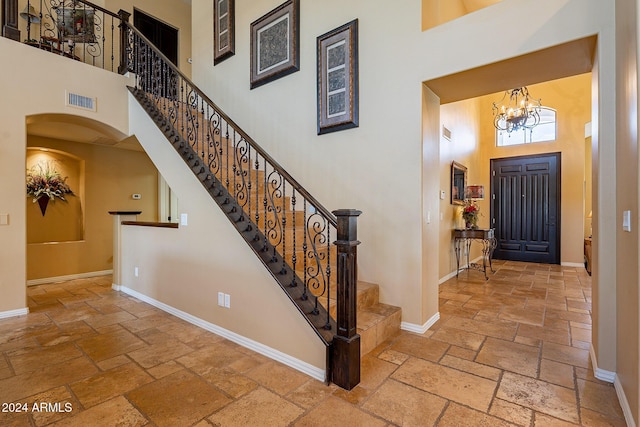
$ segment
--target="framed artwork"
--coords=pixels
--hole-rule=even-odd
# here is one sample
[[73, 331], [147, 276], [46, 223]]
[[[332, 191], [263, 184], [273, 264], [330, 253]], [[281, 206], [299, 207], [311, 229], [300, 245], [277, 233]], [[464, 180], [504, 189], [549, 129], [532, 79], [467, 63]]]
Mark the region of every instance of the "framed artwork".
[[350, 128], [358, 127], [358, 20], [356, 19], [317, 38], [317, 131], [318, 135]]
[[466, 192], [465, 197], [466, 199], [479, 200], [484, 200], [484, 186], [482, 185], [470, 185], [466, 187]]
[[299, 70], [299, 0], [288, 0], [251, 24], [251, 66], [250, 87], [253, 89], [264, 84]]
[[70, 41], [77, 43], [95, 43], [96, 39], [94, 29], [94, 10], [90, 9], [59, 8], [56, 10], [57, 16], [56, 24], [58, 29], [60, 40]]
[[214, 65], [215, 65], [235, 54], [235, 0], [214, 0]]

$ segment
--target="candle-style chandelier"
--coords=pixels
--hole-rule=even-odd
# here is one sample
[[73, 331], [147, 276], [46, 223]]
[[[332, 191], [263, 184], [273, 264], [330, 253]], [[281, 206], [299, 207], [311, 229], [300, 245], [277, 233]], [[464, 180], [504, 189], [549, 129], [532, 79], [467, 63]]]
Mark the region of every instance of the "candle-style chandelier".
[[495, 102], [493, 103], [494, 123], [496, 129], [510, 133], [521, 129], [529, 130], [540, 124], [540, 115], [541, 103], [540, 99], [532, 99], [526, 86], [505, 91], [503, 98], [499, 101], [500, 105]]

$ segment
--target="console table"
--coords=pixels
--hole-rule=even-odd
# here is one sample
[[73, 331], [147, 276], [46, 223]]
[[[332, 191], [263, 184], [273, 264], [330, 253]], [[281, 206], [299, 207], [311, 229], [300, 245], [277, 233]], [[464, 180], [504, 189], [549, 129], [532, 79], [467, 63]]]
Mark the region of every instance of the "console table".
[[[491, 262], [491, 258], [497, 244], [494, 233], [494, 229], [455, 229], [453, 233], [457, 267], [456, 274], [457, 278], [460, 270], [460, 264], [461, 252], [464, 248], [466, 251], [466, 269], [475, 269], [483, 272], [488, 281], [487, 270], [487, 264], [492, 272], [494, 272]], [[479, 241], [482, 245], [482, 264], [470, 263], [470, 250], [472, 241]]]

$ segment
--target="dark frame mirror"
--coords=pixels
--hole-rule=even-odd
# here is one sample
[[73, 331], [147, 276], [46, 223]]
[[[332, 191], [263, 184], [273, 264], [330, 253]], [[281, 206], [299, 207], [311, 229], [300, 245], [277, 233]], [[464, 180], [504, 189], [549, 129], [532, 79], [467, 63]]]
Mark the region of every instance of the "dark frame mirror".
[[451, 167], [451, 204], [458, 205], [463, 205], [464, 203], [465, 191], [467, 179], [467, 168], [463, 165], [453, 160]]

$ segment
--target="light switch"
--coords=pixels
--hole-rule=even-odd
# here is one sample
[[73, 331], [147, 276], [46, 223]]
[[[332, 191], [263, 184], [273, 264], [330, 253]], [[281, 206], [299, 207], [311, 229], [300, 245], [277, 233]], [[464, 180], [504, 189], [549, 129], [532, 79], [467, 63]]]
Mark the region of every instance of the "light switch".
[[0, 214], [0, 225], [8, 225], [9, 223], [9, 215], [7, 214]]
[[444, 191], [440, 191], [440, 199], [443, 200], [444, 200], [446, 196], [446, 192]]
[[180, 225], [185, 226], [189, 225], [188, 224], [188, 215], [185, 213], [181, 213], [180, 216]]
[[631, 211], [627, 210], [623, 212], [623, 222], [622, 227], [623, 225], [623, 231], [631, 232]]

